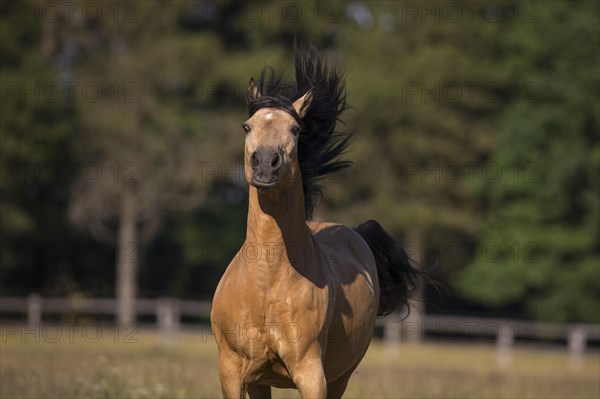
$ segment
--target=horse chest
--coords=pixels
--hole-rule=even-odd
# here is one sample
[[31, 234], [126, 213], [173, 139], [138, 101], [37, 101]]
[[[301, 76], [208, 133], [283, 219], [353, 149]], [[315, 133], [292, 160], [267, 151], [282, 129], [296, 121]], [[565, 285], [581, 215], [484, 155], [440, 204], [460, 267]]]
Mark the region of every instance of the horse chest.
[[[302, 337], [305, 338], [308, 333], [318, 325], [321, 312], [317, 305], [321, 301], [312, 289], [300, 290], [296, 287], [274, 292], [266, 292], [256, 293], [248, 309], [245, 323], [254, 328], [252, 334], [256, 341], [262, 342], [272, 350], [276, 349], [282, 341], [287, 342], [294, 341]], [[301, 296], [295, 295], [305, 293]]]
[[293, 387], [288, 367], [298, 360], [298, 353], [304, 353], [309, 348], [313, 348], [326, 338], [323, 333], [332, 308], [330, 295], [327, 284], [321, 284], [314, 272], [310, 275], [301, 274], [290, 267], [278, 269], [279, 273], [267, 273], [256, 263], [241, 266], [236, 264], [227, 272], [215, 297], [214, 321], [220, 328], [217, 339], [231, 349], [232, 356], [238, 356], [243, 363], [242, 367], [244, 379], [247, 383], [258, 381], [281, 387]]
[[241, 338], [238, 342], [239, 348], [249, 358], [255, 358], [264, 357], [265, 362], [269, 358], [268, 354], [274, 354], [276, 358], [285, 356], [287, 348], [318, 340], [319, 334], [325, 321], [326, 313], [321, 305], [325, 299], [325, 293], [317, 288], [308, 286], [301, 287], [293, 285], [288, 287], [274, 291], [255, 290], [252, 299], [240, 305], [245, 307], [247, 311], [241, 324]]
[[321, 323], [318, 319], [318, 312], [305, 304], [301, 304], [290, 291], [290, 295], [264, 295], [261, 306], [253, 306], [258, 311], [248, 320], [246, 329], [241, 335], [246, 337], [240, 348], [244, 358], [245, 370], [244, 380], [248, 383], [259, 381], [278, 387], [285, 388], [294, 387], [287, 365], [287, 360], [300, 348], [308, 346], [318, 340]]

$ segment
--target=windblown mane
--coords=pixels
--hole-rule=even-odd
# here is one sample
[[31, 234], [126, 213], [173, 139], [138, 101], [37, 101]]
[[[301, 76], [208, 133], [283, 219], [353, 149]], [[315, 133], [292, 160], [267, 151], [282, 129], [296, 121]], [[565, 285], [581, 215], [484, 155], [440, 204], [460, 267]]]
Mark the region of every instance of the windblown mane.
[[[349, 145], [351, 133], [335, 131], [336, 124], [340, 116], [348, 107], [342, 73], [334, 68], [329, 68], [321, 55], [314, 46], [295, 46], [295, 81], [288, 84], [282, 84], [282, 76], [269, 67], [263, 68], [257, 87], [262, 96], [247, 105], [250, 117], [261, 108], [273, 107], [284, 110], [294, 117], [301, 127], [298, 145], [298, 156], [303, 185], [306, 219], [311, 220], [317, 202], [322, 195], [322, 187], [319, 183], [322, 177], [350, 166], [352, 162], [339, 159]], [[302, 96], [310, 89], [313, 89], [313, 99], [305, 116], [301, 119], [292, 106], [293, 102]]]

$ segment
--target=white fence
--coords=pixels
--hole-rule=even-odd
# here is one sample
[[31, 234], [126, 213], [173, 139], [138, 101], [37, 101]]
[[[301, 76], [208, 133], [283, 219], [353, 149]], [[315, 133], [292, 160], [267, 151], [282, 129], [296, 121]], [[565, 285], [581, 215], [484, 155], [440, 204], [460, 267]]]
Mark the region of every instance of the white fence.
[[[588, 340], [600, 341], [600, 324], [557, 324], [509, 319], [477, 318], [473, 317], [438, 315], [424, 315], [419, 323], [403, 321], [398, 314], [394, 314], [377, 320], [377, 326], [383, 328], [384, 343], [392, 353], [404, 342], [423, 342], [426, 336], [428, 341], [454, 342], [460, 340], [494, 340], [496, 344], [498, 365], [504, 367], [510, 364], [512, 348], [516, 340], [543, 341], [566, 341], [571, 366], [577, 368], [581, 366]], [[63, 315], [67, 314], [104, 315], [114, 316], [116, 308], [116, 300], [112, 298], [84, 298], [80, 297], [66, 298], [42, 297], [36, 294], [32, 294], [27, 297], [0, 297], [0, 313], [26, 314], [27, 325], [31, 328], [42, 325], [42, 316], [46, 314]], [[211, 305], [209, 301], [199, 301], [170, 298], [136, 299], [136, 312], [138, 316], [154, 316], [158, 327], [167, 342], [171, 342], [180, 328], [182, 317], [209, 318]]]

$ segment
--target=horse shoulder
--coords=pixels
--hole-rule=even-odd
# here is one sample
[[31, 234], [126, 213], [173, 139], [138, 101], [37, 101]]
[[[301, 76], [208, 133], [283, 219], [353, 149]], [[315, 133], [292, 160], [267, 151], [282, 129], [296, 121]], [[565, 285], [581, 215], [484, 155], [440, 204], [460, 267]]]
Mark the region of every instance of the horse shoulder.
[[[228, 323], [233, 320], [237, 322], [245, 322], [244, 317], [240, 316], [247, 316], [251, 313], [245, 310], [253, 305], [252, 300], [248, 300], [248, 298], [258, 301], [260, 300], [255, 289], [251, 286], [252, 280], [247, 277], [247, 269], [244, 265], [244, 259], [240, 251], [231, 261], [226, 269], [217, 286], [213, 299], [211, 313], [211, 322], [223, 322]], [[246, 297], [246, 301], [241, 299]]]

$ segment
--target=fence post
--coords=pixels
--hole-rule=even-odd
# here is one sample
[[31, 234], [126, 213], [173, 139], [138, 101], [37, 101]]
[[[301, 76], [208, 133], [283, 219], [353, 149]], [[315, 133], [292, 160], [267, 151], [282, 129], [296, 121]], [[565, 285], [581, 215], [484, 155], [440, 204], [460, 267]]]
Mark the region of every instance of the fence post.
[[424, 316], [419, 313], [418, 309], [412, 309], [411, 313], [400, 323], [401, 327], [401, 331], [400, 334], [402, 338], [402, 342], [406, 342], [412, 344], [421, 344], [424, 340], [425, 333], [424, 328]]
[[510, 363], [512, 358], [512, 354], [511, 352], [514, 341], [514, 330], [510, 325], [505, 323], [506, 324], [501, 324], [500, 328], [498, 329], [498, 333], [496, 341], [497, 351], [497, 364], [499, 368], [503, 369], [507, 367]]
[[397, 353], [400, 342], [402, 338], [402, 330], [401, 328], [402, 324], [400, 321], [389, 318], [385, 320], [383, 327], [383, 334], [385, 350], [386, 355], [390, 357], [395, 357]]
[[576, 326], [570, 329], [569, 329], [567, 338], [569, 357], [569, 364], [572, 369], [580, 369], [583, 364], [583, 355], [585, 351], [587, 338], [585, 330], [580, 326]]
[[173, 342], [173, 338], [179, 327], [179, 305], [176, 299], [170, 298], [159, 298], [157, 305], [157, 321], [159, 330], [163, 337], [164, 343], [170, 344]]
[[40, 327], [42, 314], [42, 297], [35, 293], [31, 293], [27, 298], [27, 321], [28, 329], [36, 329]]

